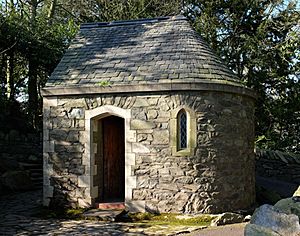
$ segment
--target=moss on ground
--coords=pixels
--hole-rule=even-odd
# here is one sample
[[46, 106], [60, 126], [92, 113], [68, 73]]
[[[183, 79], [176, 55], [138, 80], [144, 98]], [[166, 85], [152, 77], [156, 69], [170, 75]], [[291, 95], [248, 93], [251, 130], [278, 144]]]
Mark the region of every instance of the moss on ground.
[[155, 214], [147, 213], [129, 213], [128, 215], [132, 220], [132, 222], [137, 223], [144, 223], [154, 225], [161, 225], [166, 224], [170, 225], [195, 226], [205, 226], [210, 225], [211, 221], [215, 218], [213, 216], [202, 214], [204, 215], [189, 215], [170, 213]]
[[[165, 225], [174, 226], [208, 226], [215, 217], [210, 215], [191, 215], [171, 213], [151, 214], [153, 213], [128, 213], [125, 218], [121, 216], [121, 217], [115, 220], [122, 222], [130, 222], [136, 224], [140, 226], [143, 225], [146, 227]], [[41, 208], [40, 212], [36, 216], [43, 218], [69, 219], [76, 220], [83, 220], [87, 219], [83, 214], [87, 209], [80, 208], [74, 209], [57, 209], [55, 210], [47, 208]], [[90, 216], [88, 220], [93, 220]], [[100, 220], [95, 218], [94, 220]]]

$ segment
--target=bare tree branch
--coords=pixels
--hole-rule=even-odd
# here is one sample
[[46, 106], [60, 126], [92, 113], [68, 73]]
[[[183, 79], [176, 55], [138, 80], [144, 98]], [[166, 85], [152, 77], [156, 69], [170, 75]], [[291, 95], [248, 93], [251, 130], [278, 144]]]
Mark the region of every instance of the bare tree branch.
[[8, 48], [4, 50], [1, 52], [0, 53], [1, 54], [2, 54], [10, 50], [15, 46], [17, 42], [14, 42], [13, 45], [12, 45]]

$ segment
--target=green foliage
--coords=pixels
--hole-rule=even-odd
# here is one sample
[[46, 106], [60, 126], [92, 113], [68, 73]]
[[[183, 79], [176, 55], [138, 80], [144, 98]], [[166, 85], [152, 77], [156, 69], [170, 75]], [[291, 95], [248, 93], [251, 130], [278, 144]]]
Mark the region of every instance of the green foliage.
[[181, 7], [181, 0], [165, 0], [167, 1], [151, 0], [148, 1], [144, 0], [130, 0], [126, 1], [114, 0], [98, 0], [97, 3], [99, 11], [98, 10], [99, 17], [98, 19], [102, 21], [123, 20], [131, 19], [146, 18], [151, 18], [160, 16], [175, 15], [179, 14]]
[[[300, 51], [300, 30], [299, 26], [300, 14], [296, 2], [280, 0], [255, 0], [251, 1], [243, 0], [168, 0], [164, 1], [156, 0], [91, 0], [87, 1], [57, 0], [35, 0], [29, 1], [19, 0], [13, 5], [8, 1], [2, 1], [0, 7], [0, 95], [2, 101], [19, 99], [23, 103], [32, 126], [38, 129], [41, 123], [41, 102], [40, 89], [56, 66], [70, 42], [78, 30], [78, 23], [97, 21], [107, 21], [155, 17], [170, 15], [176, 15], [182, 12], [187, 15], [197, 31], [224, 60], [233, 71], [249, 86], [255, 89], [258, 94], [256, 116], [256, 134], [258, 138], [256, 145], [261, 148], [277, 149], [285, 151], [300, 152], [300, 87], [299, 83]], [[97, 84], [102, 87], [108, 84]]]
[[23, 2], [21, 1], [12, 6], [8, 3], [1, 5], [0, 12], [0, 60], [1, 68], [0, 73], [1, 85], [1, 100], [14, 100], [19, 99], [24, 105], [25, 111], [28, 115], [29, 119], [27, 119], [33, 128], [37, 130], [41, 129], [41, 102], [40, 89], [45, 83], [51, 73], [54, 69], [61, 58], [70, 41], [76, 35], [78, 28], [72, 19], [66, 19], [64, 23], [53, 20], [50, 22], [46, 14], [47, 5], [40, 5], [43, 1], [37, 2], [33, 1], [29, 2]]
[[265, 139], [261, 139], [256, 143], [258, 147], [287, 151], [300, 152], [300, 95], [299, 79], [300, 55], [300, 30], [299, 26], [300, 14], [294, 1], [262, 0], [247, 1], [243, 0], [219, 0], [215, 1], [197, 0], [190, 0], [187, 5], [187, 13], [197, 31], [208, 41], [210, 45], [225, 61], [233, 71], [258, 93], [256, 116], [256, 133], [257, 137], [265, 136]]

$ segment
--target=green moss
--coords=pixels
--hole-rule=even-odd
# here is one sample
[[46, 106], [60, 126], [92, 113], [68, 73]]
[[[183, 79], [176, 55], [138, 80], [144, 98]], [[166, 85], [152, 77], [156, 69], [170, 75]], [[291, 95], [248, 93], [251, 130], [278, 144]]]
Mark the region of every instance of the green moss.
[[128, 213], [129, 218], [134, 222], [138, 222], [146, 220], [149, 220], [154, 216], [156, 215], [149, 213], [145, 212], [147, 213]]
[[80, 208], [76, 209], [66, 209], [65, 212], [66, 217], [70, 219], [81, 218], [83, 213], [85, 213], [83, 212], [87, 210], [86, 209]]
[[101, 86], [105, 87], [103, 86], [109, 86], [112, 84], [108, 81], [103, 81], [96, 83], [96, 85]]
[[133, 222], [138, 223], [142, 223], [154, 225], [182, 225], [197, 226], [204, 225], [202, 226], [210, 225], [211, 221], [215, 218], [209, 215], [199, 215], [195, 216], [170, 213], [155, 214], [147, 213], [129, 213], [128, 215], [132, 220]]

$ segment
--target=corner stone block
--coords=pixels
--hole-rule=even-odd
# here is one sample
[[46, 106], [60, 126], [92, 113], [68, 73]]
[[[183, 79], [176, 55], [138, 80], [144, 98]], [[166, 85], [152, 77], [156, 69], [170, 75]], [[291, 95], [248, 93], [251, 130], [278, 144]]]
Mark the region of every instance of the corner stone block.
[[43, 197], [43, 206], [48, 207], [50, 203], [50, 199], [47, 197]]
[[133, 196], [133, 192], [131, 188], [126, 188], [125, 191], [125, 199], [127, 199], [131, 200]]
[[43, 168], [43, 183], [46, 187], [47, 186], [49, 185], [50, 187], [50, 176], [52, 176], [54, 171], [53, 170], [53, 164], [45, 164]]
[[98, 191], [99, 193], [98, 186], [94, 186], [92, 189], [91, 193], [91, 197], [93, 198], [97, 198], [98, 196]]
[[54, 151], [54, 141], [44, 141], [43, 144], [43, 148], [44, 152], [53, 153]]
[[127, 176], [126, 178], [126, 182], [125, 184], [126, 188], [136, 188], [137, 184], [137, 181], [136, 176]]
[[47, 129], [43, 129], [43, 140], [45, 141], [49, 141], [49, 130]]
[[57, 97], [53, 97], [49, 98], [44, 97], [43, 100], [43, 106], [46, 107], [50, 107], [50, 106], [54, 107], [58, 106], [58, 101]]
[[97, 143], [93, 143], [93, 154], [97, 154], [98, 150], [98, 146]]
[[90, 186], [91, 177], [87, 175], [80, 175], [82, 176], [78, 176], [78, 187], [85, 187], [89, 188]]
[[132, 165], [125, 164], [125, 176], [132, 176]]
[[130, 131], [126, 131], [126, 138], [128, 142], [136, 142], [136, 131], [128, 130]]
[[125, 161], [126, 165], [135, 165], [135, 162], [136, 158], [135, 153], [128, 153], [127, 152]]
[[97, 175], [98, 169], [98, 165], [93, 165], [93, 175]]
[[43, 198], [44, 198], [51, 197], [49, 198], [53, 197], [53, 193], [54, 189], [52, 186], [48, 185], [44, 185], [43, 188]]

